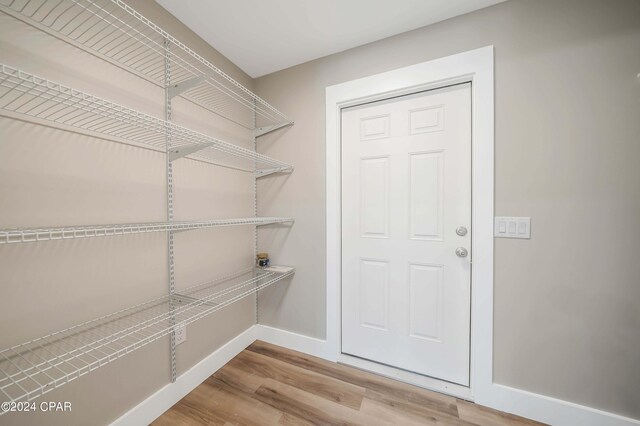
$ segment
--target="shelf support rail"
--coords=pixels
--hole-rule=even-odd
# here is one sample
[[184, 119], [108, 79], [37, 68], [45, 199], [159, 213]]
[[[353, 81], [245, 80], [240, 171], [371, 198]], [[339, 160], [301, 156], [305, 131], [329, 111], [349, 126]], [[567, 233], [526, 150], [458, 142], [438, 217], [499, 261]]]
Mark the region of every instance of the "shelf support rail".
[[[169, 230], [168, 235], [168, 275], [170, 320], [172, 327], [170, 334], [170, 364], [171, 382], [174, 383], [177, 376], [176, 363], [176, 344], [175, 329], [176, 319], [174, 295], [175, 291], [175, 282], [174, 259], [174, 236], [173, 231]], [[165, 118], [166, 122], [170, 122], [172, 118], [171, 91], [171, 69], [170, 46], [169, 40], [165, 38], [164, 46], [165, 54]], [[167, 220], [169, 224], [173, 221], [173, 196], [172, 163], [171, 158], [167, 154], [166, 159], [167, 195]], [[166, 151], [170, 152], [172, 144], [171, 133], [171, 126], [166, 126]]]

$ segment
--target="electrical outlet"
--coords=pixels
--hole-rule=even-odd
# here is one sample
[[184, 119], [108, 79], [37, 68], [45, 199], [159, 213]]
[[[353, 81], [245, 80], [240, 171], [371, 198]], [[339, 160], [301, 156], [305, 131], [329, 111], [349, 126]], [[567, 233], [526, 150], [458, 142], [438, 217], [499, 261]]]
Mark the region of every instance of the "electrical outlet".
[[175, 331], [175, 344], [178, 345], [185, 342], [187, 339], [187, 334], [186, 325], [184, 324], [180, 324], [176, 326]]

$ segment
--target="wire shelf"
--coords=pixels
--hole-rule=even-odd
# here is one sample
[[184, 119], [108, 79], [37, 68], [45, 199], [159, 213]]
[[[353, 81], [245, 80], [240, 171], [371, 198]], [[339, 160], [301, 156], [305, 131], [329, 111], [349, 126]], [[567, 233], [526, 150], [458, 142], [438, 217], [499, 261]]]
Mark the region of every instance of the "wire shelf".
[[[292, 124], [291, 120], [282, 113], [136, 11], [121, 0], [0, 0], [0, 10], [71, 44], [119, 66], [162, 87], [165, 87], [165, 58], [170, 62], [172, 90], [177, 94], [213, 112], [250, 129], [266, 126], [278, 126]], [[169, 55], [166, 51], [165, 45], [169, 46]]]
[[293, 167], [285, 163], [241, 147], [125, 107], [2, 64], [0, 72], [0, 109], [27, 119], [34, 119], [38, 122], [52, 123], [64, 129], [72, 129], [126, 143], [134, 142], [139, 145], [165, 151], [167, 134], [171, 135], [172, 147], [169, 153], [172, 160], [187, 156], [249, 172], [255, 172], [259, 177], [275, 170], [282, 171], [292, 171]]
[[265, 225], [294, 222], [294, 218], [286, 217], [251, 217], [245, 218], [218, 219], [205, 221], [190, 221], [143, 223], [66, 227], [39, 228], [33, 229], [0, 229], [0, 244], [20, 243], [98, 237], [166, 231], [183, 231], [219, 227], [246, 225]]
[[[167, 295], [85, 323], [0, 351], [0, 395], [4, 401], [26, 401], [34, 399], [173, 332], [177, 328], [187, 325], [259, 291], [294, 274], [294, 270], [281, 274], [270, 272], [256, 272], [257, 276], [250, 278], [241, 278], [253, 273], [254, 269], [250, 268], [205, 284], [193, 287], [173, 296]], [[194, 294], [204, 294], [196, 298]], [[220, 288], [224, 282], [229, 284]]]
[[[120, 0], [0, 0], [0, 11], [138, 76], [167, 91], [167, 99], [179, 96], [240, 125], [253, 130], [256, 137], [292, 124], [289, 118]], [[173, 332], [296, 273], [292, 268], [278, 271], [259, 271], [249, 268], [217, 280], [174, 293], [172, 280], [169, 294], [87, 322], [0, 351], [0, 400], [13, 401], [32, 400]], [[7, 116], [118, 142], [140, 146], [166, 153], [170, 162], [186, 157], [254, 173], [256, 177], [293, 170], [292, 166], [255, 152], [10, 67], [0, 64], [0, 114]], [[263, 225], [293, 222], [292, 217], [251, 217], [202, 221], [143, 223], [20, 229], [0, 229], [0, 245], [18, 243], [121, 235], [142, 233], [179, 231], [239, 225]], [[171, 148], [167, 150], [167, 140], [171, 140]]]

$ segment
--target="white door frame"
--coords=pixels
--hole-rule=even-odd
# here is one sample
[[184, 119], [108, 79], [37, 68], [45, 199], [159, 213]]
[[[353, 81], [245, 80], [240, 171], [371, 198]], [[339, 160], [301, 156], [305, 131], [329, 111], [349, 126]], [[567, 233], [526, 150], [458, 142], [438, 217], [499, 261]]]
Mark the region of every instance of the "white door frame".
[[[328, 350], [336, 359], [352, 361], [340, 353], [341, 327], [341, 114], [342, 108], [392, 97], [464, 82], [472, 82], [472, 251], [472, 260], [470, 386], [466, 393], [456, 389], [446, 389], [434, 379], [419, 384], [472, 399], [491, 392], [493, 372], [493, 228], [494, 206], [494, 76], [493, 45], [482, 48], [327, 87], [326, 92], [326, 184], [327, 209], [326, 214], [327, 238], [326, 292], [327, 298], [327, 338]], [[404, 376], [387, 372], [401, 380], [412, 380]], [[364, 361], [362, 367], [373, 367]]]

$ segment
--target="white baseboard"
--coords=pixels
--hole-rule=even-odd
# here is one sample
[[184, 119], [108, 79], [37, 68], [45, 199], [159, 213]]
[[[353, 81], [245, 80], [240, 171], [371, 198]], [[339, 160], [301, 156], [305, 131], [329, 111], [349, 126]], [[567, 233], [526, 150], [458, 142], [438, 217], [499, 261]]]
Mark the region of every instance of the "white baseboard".
[[[146, 425], [153, 421], [216, 371], [257, 339], [294, 350], [335, 362], [337, 358], [327, 341], [263, 325], [255, 325], [227, 343], [179, 377], [176, 382], [165, 386], [113, 422], [112, 426]], [[585, 406], [498, 384], [494, 384], [482, 392], [475, 391], [475, 402], [481, 405], [557, 426], [621, 426], [640, 425], [640, 420], [632, 419]]]
[[256, 339], [264, 341], [273, 344], [328, 360], [333, 362], [337, 362], [337, 358], [336, 354], [332, 352], [326, 340], [315, 338], [292, 332], [263, 325], [257, 325]]
[[494, 383], [487, 392], [476, 392], [476, 403], [555, 426], [621, 426], [640, 425], [640, 420], [630, 418], [578, 404]]
[[[570, 402], [494, 383], [486, 390], [475, 389], [473, 393], [475, 402], [481, 405], [557, 426], [621, 426], [640, 425], [640, 421]], [[337, 362], [337, 354], [333, 353], [331, 345], [327, 341], [259, 324], [256, 328], [256, 338], [280, 346], [332, 361]]]
[[162, 388], [120, 417], [110, 425], [114, 426], [137, 426], [149, 424], [181, 399], [216, 371], [256, 340], [256, 326], [252, 326], [214, 352], [177, 378], [175, 382], [167, 385]]

